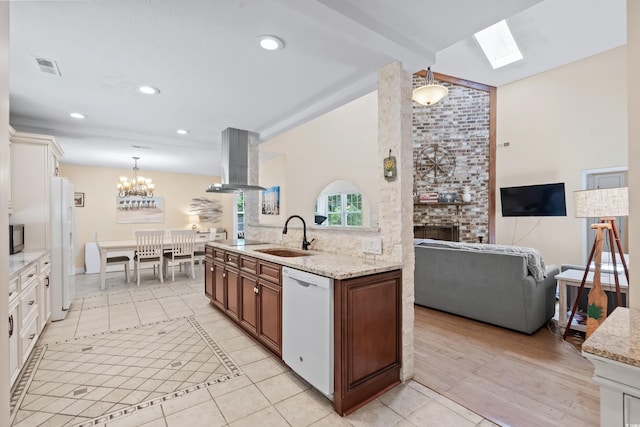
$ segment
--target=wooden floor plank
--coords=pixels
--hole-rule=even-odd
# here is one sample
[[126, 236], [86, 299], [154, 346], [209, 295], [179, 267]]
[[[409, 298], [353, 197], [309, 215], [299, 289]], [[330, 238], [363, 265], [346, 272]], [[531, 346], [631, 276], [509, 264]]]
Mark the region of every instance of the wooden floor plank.
[[599, 388], [592, 382], [593, 366], [580, 353], [580, 347], [563, 341], [558, 333], [544, 327], [531, 336], [419, 306], [415, 306], [414, 351], [415, 377], [417, 381], [498, 424], [510, 426], [599, 426]]

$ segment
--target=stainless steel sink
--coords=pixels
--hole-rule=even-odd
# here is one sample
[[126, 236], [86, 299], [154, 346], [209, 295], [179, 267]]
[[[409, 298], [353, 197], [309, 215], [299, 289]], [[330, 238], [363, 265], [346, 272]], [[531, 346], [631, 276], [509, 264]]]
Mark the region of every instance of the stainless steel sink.
[[295, 257], [308, 256], [312, 254], [306, 252], [293, 250], [285, 248], [268, 248], [264, 249], [256, 249], [255, 251], [271, 255], [283, 257]]

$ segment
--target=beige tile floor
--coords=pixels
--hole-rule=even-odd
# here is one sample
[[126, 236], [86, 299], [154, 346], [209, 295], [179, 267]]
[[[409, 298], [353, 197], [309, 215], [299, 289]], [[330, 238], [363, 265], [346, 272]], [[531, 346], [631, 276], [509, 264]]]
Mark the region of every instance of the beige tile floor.
[[14, 426], [164, 426], [168, 427], [237, 426], [490, 426], [494, 424], [414, 381], [403, 383], [347, 417], [340, 417], [333, 410], [331, 403], [211, 306], [203, 294], [202, 268], [198, 268], [195, 281], [177, 273], [175, 282], [161, 284], [150, 274], [143, 274], [140, 287], [125, 283], [121, 273], [108, 273], [106, 291], [97, 289], [97, 275], [76, 275], [76, 297], [65, 320], [49, 324], [42, 335], [30, 366], [33, 372], [20, 380], [21, 385], [12, 397]]

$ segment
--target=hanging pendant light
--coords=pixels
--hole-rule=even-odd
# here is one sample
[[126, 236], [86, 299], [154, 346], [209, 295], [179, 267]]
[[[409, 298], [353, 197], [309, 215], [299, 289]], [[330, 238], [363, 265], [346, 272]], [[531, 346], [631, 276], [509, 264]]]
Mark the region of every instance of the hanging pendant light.
[[430, 106], [438, 102], [448, 94], [448, 89], [444, 86], [435, 83], [434, 77], [430, 67], [428, 67], [425, 78], [425, 85], [419, 87], [413, 90], [412, 96], [412, 100], [422, 105]]
[[137, 165], [138, 157], [132, 157], [135, 163], [134, 165], [132, 177], [130, 178], [122, 176], [117, 184], [118, 195], [121, 197], [130, 197], [134, 196], [143, 197], [153, 197], [153, 191], [155, 190], [155, 186], [151, 179], [142, 176], [138, 176], [139, 169]]

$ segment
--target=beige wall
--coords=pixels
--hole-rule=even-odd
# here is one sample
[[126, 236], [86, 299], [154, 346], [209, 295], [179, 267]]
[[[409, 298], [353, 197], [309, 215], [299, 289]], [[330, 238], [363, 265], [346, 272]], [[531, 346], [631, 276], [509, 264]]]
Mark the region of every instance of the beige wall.
[[[259, 173], [259, 182], [261, 186], [266, 188], [280, 186], [280, 215], [263, 215], [261, 209], [259, 209], [259, 220], [260, 224], [271, 225], [279, 225], [283, 223], [283, 218], [287, 218], [287, 202], [286, 193], [287, 187], [286, 164], [286, 159], [283, 154], [271, 159], [260, 162]], [[259, 197], [259, 203], [262, 204], [262, 194]]]
[[141, 175], [148, 175], [156, 185], [155, 195], [164, 197], [165, 209], [164, 223], [142, 224], [116, 224], [116, 184], [119, 177], [123, 175], [128, 176], [132, 173], [131, 169], [118, 169], [71, 165], [62, 163], [59, 175], [68, 177], [73, 184], [75, 192], [85, 192], [85, 206], [76, 208], [77, 224], [77, 240], [78, 254], [75, 265], [80, 268], [84, 265], [84, 243], [93, 240], [93, 233], [97, 232], [100, 240], [128, 240], [133, 238], [133, 229], [178, 229], [189, 228], [189, 208], [193, 197], [204, 197], [220, 200], [223, 204], [223, 216], [221, 222], [214, 224], [200, 224], [201, 228], [213, 227], [226, 229], [230, 238], [231, 237], [234, 194], [214, 194], [205, 192], [206, 186], [219, 181], [218, 177], [149, 171], [141, 171]]
[[567, 196], [567, 217], [521, 218], [503, 218], [500, 213], [499, 190], [497, 195], [496, 240], [497, 244], [512, 244], [534, 247], [540, 250], [547, 264], [582, 263], [582, 220], [573, 216], [572, 192], [581, 189], [581, 170], [624, 166], [628, 163], [627, 144], [627, 62], [626, 49], [624, 46], [497, 88], [497, 143], [510, 142], [510, 147], [497, 149], [497, 187], [564, 182]]
[[315, 201], [324, 187], [336, 180], [348, 180], [358, 187], [372, 208], [372, 226], [376, 226], [379, 201], [377, 182], [378, 161], [377, 152], [378, 141], [377, 126], [378, 121], [377, 92], [373, 92], [260, 145], [260, 152], [280, 154], [285, 156], [260, 164], [260, 186], [281, 185], [281, 215], [267, 219], [263, 214], [260, 219], [261, 224], [274, 224], [283, 225], [288, 215], [297, 214], [303, 216], [308, 224], [313, 222]]
[[[627, 26], [628, 38], [627, 42], [628, 64], [628, 116], [633, 119], [629, 121], [629, 146], [628, 150], [629, 164], [629, 180], [630, 202], [629, 233], [631, 237], [628, 250], [636, 260], [640, 251], [640, 241], [637, 237], [640, 230], [640, 177], [640, 164], [638, 160], [640, 156], [640, 120], [640, 83], [637, 77], [640, 73], [640, 2], [628, 0], [627, 5]], [[630, 307], [640, 308], [640, 292], [631, 288], [630, 295]], [[638, 271], [631, 269], [630, 274], [631, 283], [635, 282], [634, 277], [638, 277]]]

